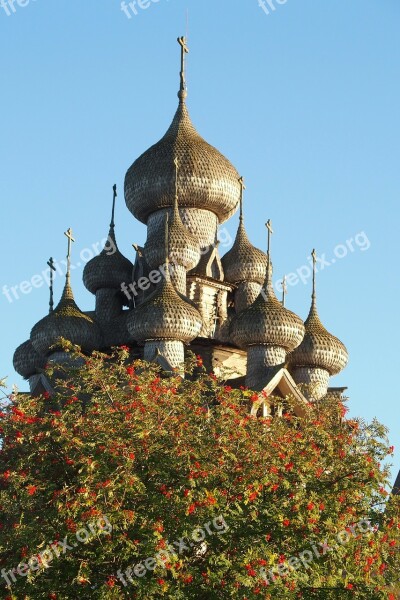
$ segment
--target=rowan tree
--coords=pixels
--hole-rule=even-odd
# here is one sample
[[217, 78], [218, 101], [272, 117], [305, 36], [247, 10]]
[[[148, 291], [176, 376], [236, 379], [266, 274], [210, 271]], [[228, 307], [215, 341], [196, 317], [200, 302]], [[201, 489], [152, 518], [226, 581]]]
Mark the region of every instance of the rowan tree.
[[128, 347], [117, 348], [112, 355], [98, 353], [88, 358], [66, 344], [66, 349], [86, 363], [60, 375], [49, 365], [45, 372], [56, 388], [55, 395], [12, 394], [0, 413], [2, 444], [0, 452], [0, 538], [2, 598], [14, 599], [195, 599], [256, 599], [397, 598], [395, 587], [399, 571], [400, 517], [398, 500], [393, 496], [388, 502], [389, 474], [387, 459], [391, 453], [385, 429], [380, 423], [346, 418], [346, 406], [334, 400], [304, 405], [301, 418], [295, 400], [286, 397], [282, 415], [268, 418], [250, 415], [250, 406], [261, 397], [248, 389], [233, 389], [203, 369], [200, 357], [189, 360], [184, 381], [177, 374], [165, 377], [157, 366], [131, 360]]

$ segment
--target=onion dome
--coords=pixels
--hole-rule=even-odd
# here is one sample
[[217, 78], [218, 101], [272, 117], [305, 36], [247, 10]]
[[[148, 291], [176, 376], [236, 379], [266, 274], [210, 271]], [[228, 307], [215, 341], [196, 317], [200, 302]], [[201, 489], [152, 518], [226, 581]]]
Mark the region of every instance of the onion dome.
[[[202, 325], [202, 318], [194, 304], [176, 290], [172, 284], [169, 271], [168, 247], [165, 243], [164, 261], [166, 264], [165, 275], [153, 293], [140, 305], [131, 312], [128, 318], [127, 326], [130, 333], [135, 340], [141, 342], [153, 340], [177, 340], [187, 343], [193, 340], [200, 332]], [[168, 224], [165, 225], [166, 239], [168, 235]]]
[[46, 366], [46, 361], [45, 357], [38, 353], [33, 346], [30, 340], [27, 340], [16, 349], [13, 359], [13, 365], [16, 372], [26, 379], [35, 374], [38, 369], [42, 369]]
[[348, 361], [348, 353], [346, 348], [340, 340], [327, 331], [321, 322], [318, 314], [316, 302], [315, 277], [316, 271], [316, 254], [313, 250], [314, 268], [313, 285], [312, 302], [309, 314], [305, 323], [305, 335], [302, 342], [295, 351], [290, 354], [289, 361], [290, 367], [300, 367], [319, 368], [328, 371], [331, 376], [337, 374], [344, 369]]
[[224, 222], [237, 210], [239, 195], [238, 173], [231, 163], [215, 148], [207, 143], [198, 133], [192, 123], [185, 103], [186, 93], [184, 66], [184, 59], [187, 49], [184, 38], [179, 39], [182, 49], [181, 86], [179, 94], [179, 105], [172, 123], [163, 138], [138, 158], [128, 170], [125, 179], [125, 198], [128, 209], [141, 222], [146, 223], [150, 214], [163, 208], [172, 207], [175, 190], [173, 160], [176, 156], [180, 164], [179, 183], [179, 207], [210, 210], [217, 215], [220, 222]]
[[101, 343], [101, 333], [98, 326], [91, 317], [83, 313], [76, 305], [70, 283], [70, 255], [71, 243], [73, 240], [70, 228], [65, 234], [68, 238], [67, 271], [65, 285], [60, 302], [54, 310], [48, 315], [39, 321], [32, 329], [30, 339], [36, 351], [43, 355], [47, 355], [53, 352], [60, 338], [63, 338], [81, 347], [83, 351], [90, 352], [100, 347]]
[[119, 250], [116, 242], [114, 216], [116, 195], [117, 197], [116, 186], [113, 187], [114, 195], [113, 200], [112, 217], [107, 241], [103, 249], [100, 254], [89, 261], [85, 266], [83, 273], [83, 282], [85, 286], [90, 292], [94, 294], [100, 289], [121, 289], [121, 284], [131, 282], [133, 265]]
[[[176, 188], [171, 217], [169, 221], [169, 259], [171, 263], [184, 266], [187, 271], [196, 266], [200, 258], [200, 250], [198, 242], [183, 224], [179, 213], [178, 202], [178, 162], [175, 158], [175, 180]], [[157, 268], [165, 262], [165, 251], [164, 247], [165, 233], [163, 229], [159, 228], [151, 238], [147, 240], [144, 249], [145, 257], [148, 264], [153, 268]]]
[[240, 214], [239, 225], [234, 243], [231, 249], [221, 259], [222, 264], [226, 281], [230, 283], [239, 283], [243, 281], [250, 281], [263, 284], [267, 265], [267, 258], [266, 254], [251, 244], [249, 240], [245, 229], [243, 215], [243, 188], [244, 190], [243, 177], [239, 181], [242, 187], [240, 205]]
[[[231, 324], [231, 336], [235, 344], [244, 348], [254, 345], [269, 345], [278, 346], [289, 352], [295, 349], [300, 343], [304, 336], [304, 325], [300, 317], [284, 307], [276, 297], [272, 283], [272, 268], [269, 258], [269, 251], [268, 249], [267, 262], [267, 273], [264, 286], [256, 300], [250, 306], [234, 317]], [[269, 237], [272, 231], [268, 221]]]
[[46, 355], [53, 351], [52, 347], [57, 343], [60, 338], [64, 338], [81, 347], [83, 351], [89, 352], [99, 348], [101, 344], [101, 334], [98, 325], [94, 322], [92, 318], [82, 312], [75, 303], [72, 290], [69, 283], [69, 277], [67, 279], [60, 302], [53, 312], [42, 319], [34, 326], [31, 332], [31, 341], [36, 351]]

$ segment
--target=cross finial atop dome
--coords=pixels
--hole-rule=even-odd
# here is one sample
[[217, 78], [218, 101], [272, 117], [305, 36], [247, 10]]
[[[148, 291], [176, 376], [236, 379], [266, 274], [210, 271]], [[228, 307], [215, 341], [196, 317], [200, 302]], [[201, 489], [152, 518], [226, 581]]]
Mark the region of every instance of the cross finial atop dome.
[[272, 223], [270, 219], [269, 219], [265, 225], [268, 231], [268, 245], [267, 250], [269, 256], [270, 253], [271, 237], [274, 232], [272, 228]]
[[268, 232], [267, 251], [267, 288], [270, 286], [272, 277], [271, 268], [270, 252], [271, 250], [271, 238], [273, 233], [272, 224], [271, 220], [269, 219], [265, 224], [266, 227]]
[[114, 229], [115, 225], [114, 216], [115, 218], [115, 206], [117, 195], [117, 187], [115, 183], [113, 186], [113, 196], [112, 211], [112, 215], [111, 219], [110, 228]]
[[186, 38], [184, 36], [177, 39], [177, 40], [181, 48], [181, 60], [180, 83], [180, 90], [178, 94], [180, 101], [184, 101], [187, 96], [186, 82], [185, 75], [186, 75], [185, 70], [185, 55], [190, 52], [187, 44]]
[[53, 281], [53, 271], [57, 271], [54, 265], [54, 261], [52, 257], [50, 257], [50, 258], [47, 262], [48, 267], [49, 265], [50, 271], [50, 282], [49, 286], [50, 294], [49, 309], [49, 313], [52, 313], [54, 308]]
[[243, 176], [241, 176], [238, 181], [239, 181], [240, 187], [241, 188], [240, 193], [240, 222], [244, 221], [243, 220], [243, 193], [246, 188]]
[[285, 275], [282, 280], [282, 306], [285, 307], [286, 299], [286, 295], [288, 290], [286, 282], [287, 280], [286, 275]]
[[66, 276], [68, 282], [70, 278], [71, 257], [71, 248], [72, 242], [75, 242], [75, 239], [73, 237], [71, 228], [68, 228], [68, 229], [64, 234], [68, 239], [67, 264], [67, 271]]
[[313, 261], [313, 281], [312, 296], [312, 300], [313, 306], [315, 305], [316, 301], [316, 269], [317, 255], [315, 249], [313, 249], [311, 254]]

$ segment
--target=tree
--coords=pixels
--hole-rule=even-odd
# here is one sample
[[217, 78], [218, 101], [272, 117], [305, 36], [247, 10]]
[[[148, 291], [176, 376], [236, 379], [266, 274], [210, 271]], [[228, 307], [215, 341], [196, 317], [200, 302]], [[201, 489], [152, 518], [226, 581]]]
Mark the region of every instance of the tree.
[[[400, 520], [398, 499], [387, 501], [388, 467], [381, 466], [393, 449], [389, 449], [384, 426], [346, 418], [343, 404], [331, 401], [306, 406], [303, 418], [294, 416], [295, 402], [287, 397], [283, 416], [265, 419], [251, 416], [249, 408], [259, 397], [248, 389], [233, 389], [204, 372], [200, 359], [189, 360], [187, 378], [163, 377], [157, 366], [129, 360], [129, 348], [117, 348], [111, 356], [98, 353], [87, 359], [71, 346], [71, 353], [85, 359], [85, 368], [75, 368], [58, 380], [54, 397], [15, 394], [0, 414], [2, 445], [0, 453], [0, 541], [3, 599], [141, 599], [306, 598], [364, 598], [370, 600], [397, 597], [394, 590], [399, 569]], [[49, 365], [46, 373], [54, 381], [56, 374]]]

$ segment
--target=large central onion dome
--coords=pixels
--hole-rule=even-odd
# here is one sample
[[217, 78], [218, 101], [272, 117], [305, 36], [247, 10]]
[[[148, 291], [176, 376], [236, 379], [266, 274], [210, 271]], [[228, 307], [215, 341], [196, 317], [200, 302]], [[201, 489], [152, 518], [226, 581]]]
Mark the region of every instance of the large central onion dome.
[[40, 354], [47, 355], [57, 350], [52, 347], [56, 345], [61, 337], [81, 347], [83, 351], [90, 352], [100, 347], [101, 343], [101, 333], [97, 324], [87, 315], [82, 312], [78, 307], [75, 302], [73, 294], [69, 281], [69, 275], [67, 274], [66, 282], [61, 299], [57, 307], [48, 315], [42, 319], [33, 327], [30, 338], [34, 348]]
[[271, 273], [272, 269], [270, 264], [267, 269], [267, 276], [265, 285], [255, 302], [235, 317], [231, 324], [231, 335], [234, 342], [240, 347], [248, 347], [256, 345], [268, 345], [282, 347], [287, 353], [295, 349], [302, 341], [304, 334], [304, 325], [300, 317], [283, 306], [276, 297], [272, 284]]
[[239, 201], [239, 192], [238, 173], [231, 163], [215, 148], [206, 142], [197, 132], [191, 121], [185, 102], [186, 92], [184, 81], [184, 64], [182, 60], [180, 100], [178, 108], [172, 123], [163, 138], [140, 156], [128, 170], [125, 179], [125, 196], [127, 207], [137, 219], [146, 224], [151, 213], [173, 205], [175, 190], [174, 157], [178, 159], [180, 167], [178, 186], [179, 190], [179, 208], [193, 208], [207, 210], [216, 214], [221, 223], [227, 220], [237, 209]]

